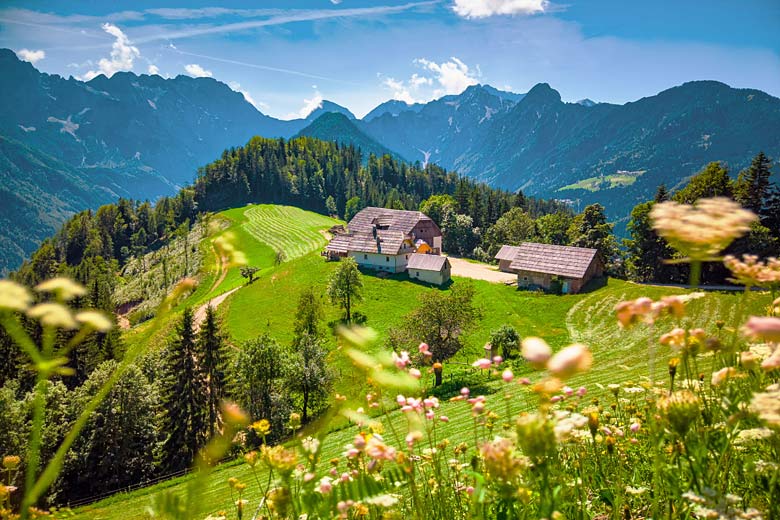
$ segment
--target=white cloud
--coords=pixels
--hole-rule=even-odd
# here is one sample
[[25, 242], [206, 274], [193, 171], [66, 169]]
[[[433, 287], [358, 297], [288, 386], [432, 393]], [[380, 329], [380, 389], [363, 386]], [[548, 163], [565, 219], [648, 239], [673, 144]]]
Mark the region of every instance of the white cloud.
[[298, 112], [294, 112], [287, 115], [286, 119], [306, 118], [313, 112], [319, 108], [321, 108], [323, 104], [323, 98], [321, 93], [316, 89], [311, 99], [304, 99], [304, 103], [302, 107]]
[[434, 91], [434, 96], [439, 96], [449, 94], [459, 94], [469, 86], [478, 83], [477, 78], [479, 75], [479, 68], [475, 71], [471, 70], [464, 62], [455, 57], [451, 57], [450, 61], [438, 63], [422, 58], [415, 60], [415, 63], [436, 74], [436, 80], [440, 87]]
[[212, 77], [212, 72], [203, 68], [198, 64], [187, 64], [184, 68], [187, 73], [192, 76], [197, 78], [204, 77]]
[[342, 0], [330, 0], [332, 4], [337, 5], [341, 4]]
[[268, 104], [261, 101], [257, 101], [253, 98], [249, 92], [241, 87], [240, 83], [236, 82], [229, 82], [229, 87], [236, 92], [241, 93], [246, 101], [253, 105], [256, 109], [261, 110], [267, 110], [270, 108]]
[[24, 48], [26, 49], [21, 49], [16, 53], [19, 58], [25, 61], [27, 61], [33, 64], [45, 58], [45, 50], [31, 50]]
[[384, 85], [393, 91], [393, 99], [404, 102], [408, 104], [415, 104], [417, 101], [411, 91], [414, 87], [414, 84], [410, 81], [408, 85], [402, 81], [399, 81], [393, 78], [388, 77], [383, 80], [383, 85]]
[[89, 81], [101, 73], [110, 78], [115, 72], [124, 71], [129, 71], [133, 69], [134, 60], [140, 56], [140, 52], [137, 47], [133, 46], [125, 34], [115, 25], [108, 23], [104, 23], [101, 28], [107, 33], [115, 37], [110, 55], [110, 59], [105, 58], [101, 58], [98, 63], [98, 70], [90, 70], [84, 75], [83, 79]]
[[148, 74], [153, 75], [159, 75], [159, 69], [156, 65], [152, 64], [151, 63], [148, 67]]
[[549, 0], [454, 0], [453, 10], [459, 15], [466, 18], [482, 18], [497, 15], [531, 15], [545, 12], [549, 6]]

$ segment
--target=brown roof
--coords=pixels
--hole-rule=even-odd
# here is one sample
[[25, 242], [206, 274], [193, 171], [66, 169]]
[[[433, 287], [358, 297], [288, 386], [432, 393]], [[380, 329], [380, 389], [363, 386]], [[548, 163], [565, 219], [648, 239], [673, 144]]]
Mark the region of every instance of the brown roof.
[[418, 211], [399, 210], [374, 207], [366, 207], [357, 213], [348, 224], [348, 229], [352, 232], [361, 233], [371, 233], [373, 225], [376, 224], [387, 228], [387, 231], [394, 231], [409, 234], [412, 230], [421, 220], [425, 220], [433, 222], [428, 216]]
[[436, 255], [414, 253], [410, 256], [407, 264], [407, 268], [412, 269], [441, 272], [444, 267], [449, 264], [447, 257]]
[[510, 269], [550, 274], [572, 278], [583, 278], [588, 268], [596, 257], [598, 250], [594, 249], [525, 242], [518, 246], [516, 254], [510, 265]]
[[326, 250], [336, 253], [347, 253], [351, 251], [366, 253], [377, 253], [391, 255], [398, 255], [403, 247], [404, 241], [407, 237], [404, 233], [384, 230], [377, 231], [378, 242], [371, 232], [367, 233], [357, 233], [351, 232], [334, 236], [330, 243], [326, 246]]
[[497, 254], [495, 255], [495, 259], [500, 260], [510, 260], [514, 259], [517, 253], [520, 248], [519, 246], [503, 245]]

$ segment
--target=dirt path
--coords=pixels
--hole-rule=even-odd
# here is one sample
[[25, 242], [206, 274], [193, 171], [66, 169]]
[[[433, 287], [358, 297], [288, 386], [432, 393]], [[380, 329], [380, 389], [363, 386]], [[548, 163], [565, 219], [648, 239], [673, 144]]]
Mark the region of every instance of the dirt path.
[[502, 272], [496, 267], [488, 264], [470, 262], [461, 258], [449, 256], [448, 258], [452, 267], [451, 273], [453, 276], [464, 277], [498, 283], [508, 284], [516, 281], [517, 277], [515, 274]]
[[211, 299], [207, 302], [196, 309], [193, 316], [193, 328], [195, 332], [199, 331], [206, 318], [207, 307], [210, 305], [216, 309], [224, 301], [232, 294], [242, 287], [237, 287]]

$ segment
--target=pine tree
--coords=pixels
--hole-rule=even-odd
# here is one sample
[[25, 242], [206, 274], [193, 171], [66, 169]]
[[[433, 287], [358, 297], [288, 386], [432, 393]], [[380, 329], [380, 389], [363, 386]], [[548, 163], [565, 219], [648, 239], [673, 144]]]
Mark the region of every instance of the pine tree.
[[226, 384], [225, 366], [228, 358], [225, 342], [220, 330], [215, 310], [212, 306], [207, 305], [205, 320], [198, 337], [199, 349], [202, 355], [202, 366], [204, 378], [208, 388], [207, 397], [207, 424], [209, 437], [213, 437], [219, 425], [219, 412], [220, 402], [224, 396]]
[[658, 203], [668, 201], [670, 197], [668, 190], [663, 183], [658, 186], [656, 193], [654, 197], [654, 202]]
[[771, 161], [762, 151], [752, 161], [751, 166], [740, 173], [734, 187], [734, 191], [735, 199], [744, 207], [759, 215], [763, 213], [770, 193]]
[[162, 402], [165, 412], [162, 431], [168, 434], [162, 446], [162, 466], [165, 471], [176, 471], [185, 468], [192, 463], [200, 447], [204, 444], [208, 429], [206, 423], [206, 395], [203, 375], [199, 365], [196, 339], [193, 329], [193, 313], [191, 308], [186, 308], [177, 331], [177, 337], [169, 344], [166, 365], [165, 393]]

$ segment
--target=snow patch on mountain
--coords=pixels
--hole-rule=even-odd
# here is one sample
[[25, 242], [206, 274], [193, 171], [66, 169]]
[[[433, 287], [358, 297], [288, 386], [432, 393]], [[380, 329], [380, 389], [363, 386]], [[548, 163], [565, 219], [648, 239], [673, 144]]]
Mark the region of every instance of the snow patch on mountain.
[[79, 129], [79, 124], [72, 121], [72, 117], [70, 114], [66, 120], [59, 119], [52, 116], [47, 117], [47, 122], [61, 124], [60, 132], [69, 134], [78, 141], [81, 141], [78, 137], [75, 132]]

